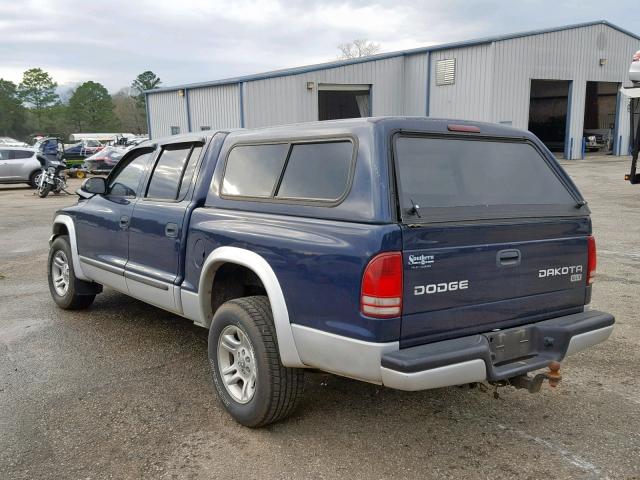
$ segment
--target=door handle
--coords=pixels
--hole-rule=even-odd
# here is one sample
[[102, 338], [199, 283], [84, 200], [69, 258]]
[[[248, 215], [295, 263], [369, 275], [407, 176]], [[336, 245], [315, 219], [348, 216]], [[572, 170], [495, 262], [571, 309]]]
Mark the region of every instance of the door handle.
[[130, 222], [130, 218], [127, 216], [121, 216], [119, 221], [119, 225], [121, 229], [127, 229], [129, 226]]
[[173, 238], [177, 237], [178, 231], [178, 225], [175, 223], [168, 223], [165, 228], [165, 235], [168, 237]]
[[515, 266], [521, 264], [521, 252], [516, 249], [508, 249], [499, 251], [497, 255], [497, 266]]

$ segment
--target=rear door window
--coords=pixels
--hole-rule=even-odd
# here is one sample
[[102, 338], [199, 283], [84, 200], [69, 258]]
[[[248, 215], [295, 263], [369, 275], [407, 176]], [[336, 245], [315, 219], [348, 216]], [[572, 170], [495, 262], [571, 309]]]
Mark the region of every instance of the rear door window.
[[[186, 193], [184, 187], [188, 189], [193, 173], [192, 165], [187, 168], [187, 163], [195, 164], [197, 158], [197, 154], [193, 162], [189, 161], [192, 150], [194, 147], [190, 144], [183, 144], [179, 145], [171, 145], [164, 147], [157, 161], [151, 176], [145, 197], [160, 200], [178, 200], [182, 189], [182, 193]], [[189, 176], [188, 180], [185, 184], [185, 173]], [[200, 146], [197, 147], [199, 153]]]
[[32, 157], [34, 154], [33, 152], [25, 150], [13, 150], [15, 151], [11, 151], [11, 153], [10, 158], [15, 159], [24, 159]]
[[398, 136], [395, 143], [395, 156], [403, 216], [413, 220], [445, 217], [456, 219], [475, 213], [481, 216], [498, 217], [505, 213], [510, 216], [527, 211], [543, 214], [548, 213], [570, 212], [576, 206], [576, 201], [566, 186], [537, 149], [527, 142], [496, 141], [465, 139], [454, 139], [418, 136]]
[[281, 198], [323, 200], [337, 200], [346, 192], [349, 181], [353, 150], [352, 142], [345, 141], [343, 142], [330, 142], [293, 145], [277, 194]]

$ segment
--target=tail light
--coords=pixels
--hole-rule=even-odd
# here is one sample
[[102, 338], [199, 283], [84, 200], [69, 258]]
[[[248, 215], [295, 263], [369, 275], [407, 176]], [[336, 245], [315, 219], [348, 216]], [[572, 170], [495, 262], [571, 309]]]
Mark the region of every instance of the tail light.
[[587, 277], [587, 285], [591, 285], [593, 282], [595, 274], [597, 261], [596, 258], [596, 244], [594, 236], [588, 236], [588, 254]]
[[640, 62], [640, 51], [639, 51], [635, 53], [633, 57], [632, 62]]
[[403, 272], [402, 256], [400, 252], [387, 252], [375, 256], [369, 263], [364, 272], [361, 291], [361, 312], [366, 316], [378, 318], [391, 318], [400, 316], [402, 312]]

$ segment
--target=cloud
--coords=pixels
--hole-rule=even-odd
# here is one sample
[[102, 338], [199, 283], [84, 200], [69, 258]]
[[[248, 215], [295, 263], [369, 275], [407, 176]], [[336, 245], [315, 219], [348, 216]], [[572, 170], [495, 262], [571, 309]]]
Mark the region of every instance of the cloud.
[[[138, 73], [149, 69], [157, 73], [166, 85], [203, 81], [275, 69], [334, 60], [338, 54], [337, 45], [358, 38], [367, 38], [380, 44], [387, 51], [598, 19], [603, 15], [601, 2], [522, 0], [515, 2], [496, 0], [463, 1], [359, 0], [329, 0], [312, 2], [308, 0], [159, 0], [92, 2], [77, 0], [0, 0], [0, 37], [0, 76], [18, 82], [23, 70], [38, 66], [50, 72], [59, 84], [95, 80], [104, 84], [112, 91], [128, 85]], [[638, 8], [631, 1], [625, 0], [615, 9], [607, 9], [608, 20], [633, 31], [640, 31], [640, 19], [624, 13]]]

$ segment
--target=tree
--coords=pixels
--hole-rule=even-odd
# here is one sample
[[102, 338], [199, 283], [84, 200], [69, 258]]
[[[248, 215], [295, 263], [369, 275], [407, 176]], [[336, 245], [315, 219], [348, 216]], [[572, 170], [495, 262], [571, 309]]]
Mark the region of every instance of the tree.
[[0, 135], [21, 138], [26, 132], [26, 113], [18, 96], [17, 86], [12, 82], [0, 78]]
[[373, 55], [380, 51], [380, 45], [369, 41], [366, 39], [357, 39], [350, 43], [341, 44], [337, 47], [341, 52], [338, 58], [341, 59], [350, 59], [363, 57]]
[[137, 103], [137, 98], [130, 96], [130, 88], [123, 88], [111, 97], [114, 105], [114, 113], [120, 126], [120, 131], [123, 132], [139, 134], [146, 133], [147, 130], [145, 112], [140, 109]]
[[131, 87], [136, 98], [139, 107], [142, 111], [146, 111], [146, 105], [144, 91], [158, 88], [161, 83], [160, 78], [156, 74], [151, 71], [145, 71], [137, 76], [135, 80], [132, 82]]
[[80, 85], [74, 92], [69, 100], [68, 113], [69, 118], [79, 132], [86, 131], [106, 131], [115, 127], [114, 106], [111, 97], [105, 87], [98, 82], [89, 81]]
[[38, 127], [40, 127], [40, 123], [45, 109], [55, 104], [59, 99], [56, 91], [57, 85], [48, 73], [39, 68], [33, 68], [24, 72], [22, 82], [19, 84], [17, 92], [22, 103], [31, 108], [38, 122]]

